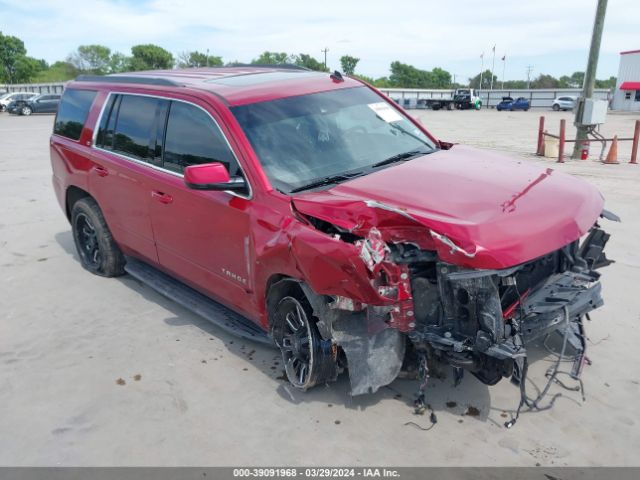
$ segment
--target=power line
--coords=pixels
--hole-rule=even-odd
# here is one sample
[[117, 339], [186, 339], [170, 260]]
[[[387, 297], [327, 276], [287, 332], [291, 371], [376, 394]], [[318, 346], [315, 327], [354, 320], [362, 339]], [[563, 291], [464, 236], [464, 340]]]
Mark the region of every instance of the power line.
[[323, 53], [324, 53], [324, 67], [326, 70], [327, 64], [327, 52], [329, 51], [328, 47], [326, 47], [320, 51]]
[[530, 89], [530, 82], [531, 74], [533, 70], [534, 66], [533, 65], [529, 65], [526, 67], [527, 75], [527, 89]]

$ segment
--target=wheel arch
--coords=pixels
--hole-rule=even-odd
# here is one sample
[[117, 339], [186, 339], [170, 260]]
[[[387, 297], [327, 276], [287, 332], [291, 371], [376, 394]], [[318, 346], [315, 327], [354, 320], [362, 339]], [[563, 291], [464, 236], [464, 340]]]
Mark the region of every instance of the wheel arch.
[[75, 203], [79, 200], [86, 197], [93, 198], [87, 191], [74, 185], [72, 185], [67, 188], [65, 196], [65, 213], [69, 221], [71, 221], [71, 212]]
[[265, 302], [268, 325], [267, 325], [269, 333], [272, 333], [273, 325], [273, 313], [278, 301], [285, 296], [290, 295], [298, 298], [302, 297], [308, 299], [301, 285], [302, 281], [283, 274], [274, 274], [269, 277], [265, 291]]

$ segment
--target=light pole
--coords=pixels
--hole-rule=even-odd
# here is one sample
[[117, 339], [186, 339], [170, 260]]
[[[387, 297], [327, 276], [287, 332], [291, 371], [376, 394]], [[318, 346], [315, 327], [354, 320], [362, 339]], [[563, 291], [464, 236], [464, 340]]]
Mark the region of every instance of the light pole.
[[502, 57], [503, 67], [502, 80], [501, 89], [504, 90], [505, 68], [506, 70], [506, 54]]
[[481, 59], [481, 69], [480, 78], [479, 89], [482, 89], [482, 84], [484, 65], [484, 52], [483, 52], [480, 57]]
[[495, 54], [496, 46], [494, 43], [493, 50], [493, 57], [491, 73], [490, 88], [490, 90], [493, 90], [493, 82], [495, 67]]

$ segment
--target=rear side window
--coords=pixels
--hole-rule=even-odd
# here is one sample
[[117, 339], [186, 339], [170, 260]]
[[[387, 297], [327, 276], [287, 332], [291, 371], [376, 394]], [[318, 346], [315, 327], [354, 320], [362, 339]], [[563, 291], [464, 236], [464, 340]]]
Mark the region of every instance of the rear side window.
[[134, 95], [112, 95], [107, 104], [101, 120], [96, 143], [99, 147], [114, 151], [142, 161], [159, 165], [161, 161], [161, 151], [157, 146], [159, 118], [163, 124], [169, 101], [157, 98]]
[[128, 95], [124, 95], [121, 100], [115, 125], [115, 130], [113, 142], [113, 150], [144, 161], [151, 161], [154, 157], [156, 138], [156, 121], [158, 110], [163, 102], [167, 102], [157, 98]]
[[171, 103], [167, 124], [164, 148], [164, 168], [179, 173], [183, 173], [184, 168], [190, 165], [217, 162], [223, 163], [227, 168], [231, 176], [239, 175], [239, 167], [221, 131], [209, 115], [201, 109], [193, 105], [175, 101]]
[[79, 140], [84, 124], [94, 99], [96, 95], [96, 91], [67, 89], [64, 93], [60, 102], [54, 126], [54, 133], [74, 140]]

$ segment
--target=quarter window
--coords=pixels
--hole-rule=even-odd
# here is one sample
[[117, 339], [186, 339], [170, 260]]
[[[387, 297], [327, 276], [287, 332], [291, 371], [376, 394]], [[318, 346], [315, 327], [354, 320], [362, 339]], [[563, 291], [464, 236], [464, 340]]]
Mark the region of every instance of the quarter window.
[[64, 93], [61, 100], [54, 125], [54, 133], [74, 140], [79, 140], [84, 124], [94, 99], [97, 91], [68, 89]]
[[636, 90], [635, 93], [635, 100], [636, 102], [640, 102], [640, 90]]
[[171, 104], [167, 123], [164, 147], [164, 168], [178, 173], [183, 173], [185, 167], [190, 165], [217, 162], [223, 163], [227, 168], [231, 176], [239, 175], [239, 167], [221, 131], [206, 112], [193, 105], [173, 101]]

